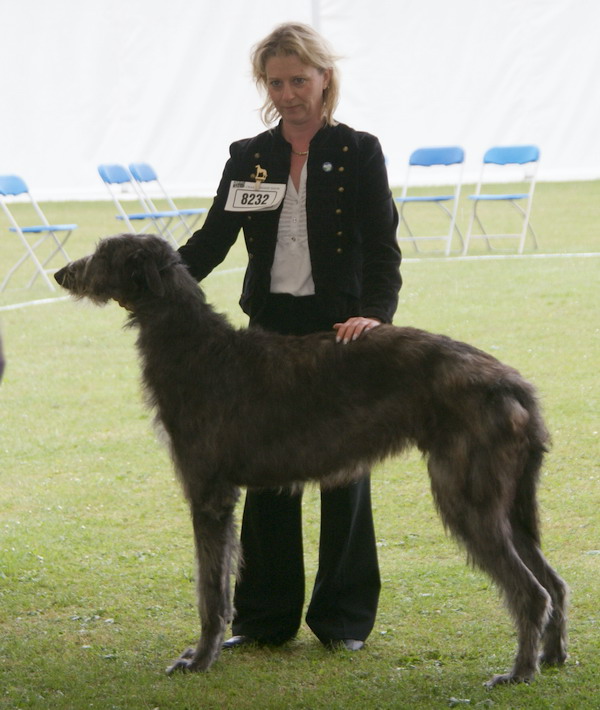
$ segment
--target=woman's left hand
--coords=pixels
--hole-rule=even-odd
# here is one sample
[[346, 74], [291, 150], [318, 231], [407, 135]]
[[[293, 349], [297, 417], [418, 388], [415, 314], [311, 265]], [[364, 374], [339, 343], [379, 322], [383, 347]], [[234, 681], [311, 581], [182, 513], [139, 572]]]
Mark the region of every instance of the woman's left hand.
[[362, 333], [372, 329], [380, 325], [381, 321], [373, 318], [359, 317], [353, 317], [342, 323], [337, 323], [332, 327], [337, 331], [336, 342], [342, 342], [346, 344], [359, 338]]

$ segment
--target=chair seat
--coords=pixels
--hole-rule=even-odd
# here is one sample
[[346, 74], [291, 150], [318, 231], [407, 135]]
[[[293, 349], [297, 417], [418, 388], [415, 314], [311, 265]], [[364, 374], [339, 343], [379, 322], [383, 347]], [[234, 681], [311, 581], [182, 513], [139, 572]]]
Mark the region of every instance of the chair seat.
[[424, 196], [416, 196], [396, 197], [395, 201], [400, 203], [417, 202], [435, 202], [448, 201], [454, 199], [454, 195], [443, 195], [431, 196], [428, 195]]
[[178, 216], [178, 211], [159, 211], [157, 212], [133, 213], [126, 216], [117, 215], [117, 219], [121, 220], [125, 220], [129, 219], [134, 220], [145, 220], [150, 219], [169, 218], [173, 218]]
[[207, 208], [186, 208], [182, 209], [178, 209], [178, 213], [182, 215], [198, 215], [203, 214], [207, 212]]
[[526, 193], [515, 193], [513, 194], [488, 194], [472, 195], [468, 196], [468, 199], [479, 201], [488, 201], [509, 200], [524, 199], [530, 196]]
[[[77, 228], [78, 225], [74, 224], [65, 224], [61, 225], [35, 225], [31, 226], [21, 227], [20, 232], [27, 233], [40, 233], [52, 231], [71, 231]], [[12, 232], [18, 232], [19, 230], [13, 227], [11, 227], [8, 229]]]

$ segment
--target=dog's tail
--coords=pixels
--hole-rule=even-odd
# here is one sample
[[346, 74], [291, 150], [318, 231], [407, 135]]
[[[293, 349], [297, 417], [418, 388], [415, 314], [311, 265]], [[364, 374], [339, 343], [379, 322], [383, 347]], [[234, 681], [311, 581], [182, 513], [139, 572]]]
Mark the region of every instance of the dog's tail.
[[540, 542], [540, 527], [537, 500], [537, 490], [545, 453], [549, 450], [550, 436], [544, 422], [536, 395], [532, 387], [528, 383], [520, 382], [519, 387], [515, 390], [514, 395], [519, 407], [523, 409], [526, 414], [526, 419], [523, 423], [524, 446], [523, 455], [523, 468], [516, 482], [516, 486], [511, 514], [513, 520], [538, 546]]

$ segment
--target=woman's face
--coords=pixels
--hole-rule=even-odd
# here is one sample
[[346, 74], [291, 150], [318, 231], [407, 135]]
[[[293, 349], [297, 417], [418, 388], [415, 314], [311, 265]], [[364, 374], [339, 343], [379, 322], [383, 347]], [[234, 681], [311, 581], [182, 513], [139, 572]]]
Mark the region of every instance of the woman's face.
[[320, 71], [312, 66], [303, 64], [296, 55], [270, 57], [265, 64], [267, 89], [271, 100], [284, 121], [298, 126], [313, 123], [321, 124], [322, 119], [323, 93], [327, 87], [330, 79], [330, 70]]

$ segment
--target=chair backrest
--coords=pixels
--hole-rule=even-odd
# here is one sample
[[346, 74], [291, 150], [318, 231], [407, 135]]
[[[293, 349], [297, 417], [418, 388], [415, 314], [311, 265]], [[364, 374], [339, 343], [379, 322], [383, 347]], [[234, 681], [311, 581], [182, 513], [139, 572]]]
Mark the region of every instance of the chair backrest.
[[459, 146], [442, 146], [438, 147], [422, 147], [415, 150], [410, 155], [402, 191], [402, 199], [407, 198], [409, 191], [419, 184], [415, 181], [415, 175], [420, 174], [422, 178], [425, 170], [438, 167], [441, 174], [438, 176], [442, 183], [453, 185], [455, 199], [458, 200], [461, 185], [465, 154], [464, 150]]
[[443, 147], [419, 148], [412, 153], [409, 159], [409, 165], [428, 167], [438, 165], [450, 165], [459, 164], [464, 161], [464, 150], [458, 146], [446, 146]]
[[144, 213], [150, 211], [139, 192], [137, 185], [133, 180], [131, 175], [123, 165], [119, 164], [100, 164], [97, 168], [99, 174], [106, 186], [108, 191], [119, 214], [119, 218], [123, 220], [131, 232], [135, 232], [135, 228], [130, 220], [130, 216], [122, 203], [134, 199], [138, 200]]
[[157, 175], [153, 168], [147, 163], [129, 163], [129, 169], [135, 180], [139, 182], [150, 182], [158, 180]]
[[123, 166], [119, 164], [102, 164], [98, 166], [98, 172], [103, 181], [108, 184], [122, 184], [131, 182], [131, 176]]
[[25, 182], [19, 176], [13, 175], [4, 175], [0, 177], [0, 194], [6, 196], [16, 196], [21, 194], [28, 193], [28, 188]]
[[158, 190], [158, 195], [154, 194], [154, 199], [161, 199], [167, 202], [168, 208], [173, 211], [177, 211], [176, 205], [158, 178], [157, 174], [153, 168], [147, 163], [133, 163], [129, 164], [129, 170], [136, 182], [142, 198], [147, 204], [151, 210], [157, 211], [159, 208], [153, 199], [149, 191], [145, 189], [143, 183], [153, 183], [153, 186], [145, 185], [149, 188], [152, 187]]
[[[25, 195], [24, 203], [29, 205], [35, 212], [42, 225], [48, 226], [49, 222], [41, 208], [30, 192], [28, 187], [24, 180], [20, 177], [15, 175], [5, 175], [0, 177], [0, 195], [8, 197], [16, 197], [20, 195]], [[0, 200], [0, 205], [7, 216], [12, 225], [17, 231], [21, 232], [21, 228], [10, 211], [6, 200]]]
[[512, 146], [496, 146], [488, 149], [484, 155], [483, 162], [489, 164], [491, 163], [499, 165], [518, 164], [524, 164], [538, 161], [540, 154], [539, 148], [534, 145], [516, 145]]

